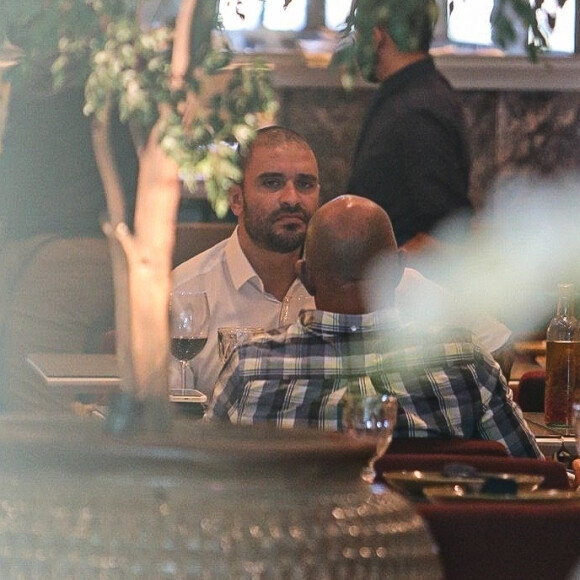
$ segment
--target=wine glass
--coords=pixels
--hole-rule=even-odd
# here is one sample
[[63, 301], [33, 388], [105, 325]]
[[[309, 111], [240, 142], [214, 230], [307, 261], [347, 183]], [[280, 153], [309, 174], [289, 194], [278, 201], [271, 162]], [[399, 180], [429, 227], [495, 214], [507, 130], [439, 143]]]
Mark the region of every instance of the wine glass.
[[196, 402], [194, 388], [188, 389], [186, 380], [190, 362], [204, 347], [207, 341], [209, 325], [209, 307], [206, 292], [173, 291], [170, 296], [170, 319], [171, 341], [171, 353], [181, 364], [181, 371], [180, 392], [170, 394], [170, 400], [174, 402]]
[[375, 479], [374, 463], [386, 452], [392, 440], [394, 430], [396, 423], [398, 406], [396, 397], [387, 394], [367, 395], [348, 393], [344, 396], [343, 419], [343, 431], [354, 437], [372, 437], [376, 443], [375, 453], [361, 473], [361, 478], [368, 483], [373, 483]]

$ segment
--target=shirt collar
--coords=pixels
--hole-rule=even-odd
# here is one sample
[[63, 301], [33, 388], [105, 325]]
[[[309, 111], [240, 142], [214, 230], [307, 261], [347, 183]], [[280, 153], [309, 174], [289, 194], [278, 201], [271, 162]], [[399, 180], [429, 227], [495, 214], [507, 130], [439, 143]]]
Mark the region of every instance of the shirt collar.
[[[233, 233], [227, 241], [225, 248], [225, 256], [226, 262], [234, 287], [238, 291], [247, 283], [251, 284], [256, 287], [263, 293], [265, 292], [263, 282], [250, 263], [240, 245], [238, 235], [238, 227], [236, 227]], [[291, 297], [296, 294], [308, 294], [304, 288], [300, 280], [296, 278], [288, 291], [287, 296]]]
[[421, 78], [426, 74], [431, 73], [436, 71], [435, 65], [431, 56], [426, 57], [409, 65], [389, 76], [382, 82], [376, 96], [377, 100], [384, 96], [398, 92], [403, 87], [412, 82], [417, 78]]
[[263, 283], [261, 279], [255, 271], [244, 253], [240, 245], [238, 235], [238, 228], [237, 226], [232, 235], [226, 243], [225, 252], [226, 263], [235, 289], [239, 291], [242, 286], [247, 283], [251, 283], [258, 287], [263, 292], [264, 290]]
[[299, 323], [310, 332], [322, 334], [353, 333], [375, 332], [378, 330], [386, 330], [400, 328], [401, 325], [398, 310], [394, 309], [387, 309], [359, 315], [345, 314], [340, 314], [318, 310], [308, 310], [302, 312], [299, 319]]

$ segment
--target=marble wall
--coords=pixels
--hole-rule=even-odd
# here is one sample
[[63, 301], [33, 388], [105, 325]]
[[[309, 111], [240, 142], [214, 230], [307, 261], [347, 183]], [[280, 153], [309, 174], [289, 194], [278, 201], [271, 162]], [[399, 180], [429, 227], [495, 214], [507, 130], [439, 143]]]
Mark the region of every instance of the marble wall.
[[[579, 168], [580, 164], [580, 92], [508, 91], [476, 90], [460, 92], [465, 108], [473, 164], [472, 171], [471, 197], [477, 209], [481, 209], [489, 202], [490, 188], [496, 176], [536, 173], [540, 175], [549, 175], [559, 169]], [[348, 178], [350, 163], [363, 117], [373, 91], [366, 88], [358, 89], [347, 95], [339, 88], [285, 88], [280, 91], [281, 105], [280, 122], [297, 130], [309, 140], [318, 156], [320, 164], [323, 197], [327, 199], [343, 192]]]
[[313, 148], [319, 160], [321, 180], [321, 194], [324, 199], [329, 199], [344, 192], [349, 175], [351, 161], [364, 114], [373, 93], [367, 89], [357, 89], [350, 93], [346, 93], [338, 88], [301, 88], [287, 88], [280, 91], [281, 107], [279, 117], [280, 123], [296, 130], [306, 138]]

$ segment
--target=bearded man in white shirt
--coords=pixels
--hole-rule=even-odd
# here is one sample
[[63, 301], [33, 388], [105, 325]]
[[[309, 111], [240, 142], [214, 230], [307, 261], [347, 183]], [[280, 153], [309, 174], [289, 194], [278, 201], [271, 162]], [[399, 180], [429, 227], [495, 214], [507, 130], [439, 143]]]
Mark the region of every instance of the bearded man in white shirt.
[[266, 330], [279, 326], [281, 309], [290, 302], [308, 296], [308, 308], [313, 302], [295, 274], [295, 264], [301, 253], [308, 222], [319, 205], [319, 175], [316, 157], [307, 142], [295, 132], [285, 128], [274, 126], [261, 129], [245, 156], [240, 160], [244, 178], [230, 191], [230, 207], [238, 219], [238, 226], [231, 237], [177, 267], [173, 276], [174, 290], [202, 290], [207, 293], [210, 311], [210, 325], [207, 344], [203, 350], [192, 362], [196, 388], [206, 394], [210, 394], [221, 366], [218, 355], [217, 328], [222, 327], [260, 327]]

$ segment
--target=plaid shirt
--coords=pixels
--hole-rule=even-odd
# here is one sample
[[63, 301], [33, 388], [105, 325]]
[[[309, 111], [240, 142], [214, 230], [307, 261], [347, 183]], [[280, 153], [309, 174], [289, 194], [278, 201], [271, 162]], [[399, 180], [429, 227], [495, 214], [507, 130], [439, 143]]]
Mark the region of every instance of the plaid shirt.
[[542, 456], [518, 406], [514, 402], [497, 362], [474, 341], [469, 331], [455, 328], [443, 328], [426, 331], [401, 326], [396, 311], [383, 311], [362, 315], [342, 315], [316, 310], [302, 311], [298, 323], [256, 338], [234, 350], [216, 382], [207, 417], [228, 419], [240, 425], [272, 420], [280, 427], [308, 426], [326, 430], [341, 430], [342, 399], [347, 390], [360, 391], [364, 394], [387, 393], [397, 396], [399, 407], [394, 437], [458, 437], [498, 440], [505, 444], [511, 455], [538, 457]]

